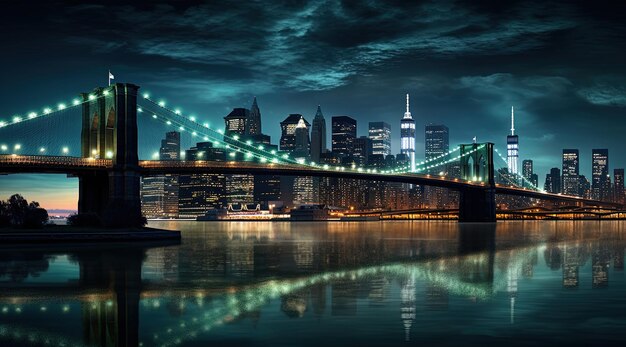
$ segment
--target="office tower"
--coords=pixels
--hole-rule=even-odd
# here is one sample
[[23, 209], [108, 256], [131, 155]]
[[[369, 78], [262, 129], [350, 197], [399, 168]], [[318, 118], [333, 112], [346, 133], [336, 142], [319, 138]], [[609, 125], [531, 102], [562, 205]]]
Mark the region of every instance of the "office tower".
[[[309, 133], [308, 128], [303, 117], [301, 117], [295, 129], [295, 148], [291, 156], [300, 162], [308, 162], [310, 158], [309, 152], [310, 144]], [[309, 176], [299, 176], [294, 178], [293, 189], [293, 201], [294, 205], [306, 204], [315, 202], [314, 185], [314, 178]]]
[[614, 194], [613, 195], [614, 202], [621, 203], [623, 204], [625, 200], [624, 181], [624, 169], [622, 168], [620, 169], [614, 169], [614, 191], [613, 189]]
[[[178, 182], [179, 176], [174, 174], [166, 174], [164, 177], [164, 192], [163, 207], [164, 218], [178, 218], [179, 212], [179, 184]], [[180, 160], [180, 133], [175, 131], [173, 132], [167, 132], [164, 140], [162, 140], [159, 154], [160, 160]]]
[[254, 97], [253, 101], [247, 120], [247, 134], [254, 136], [262, 134], [261, 119], [261, 114], [260, 110], [258, 106], [256, 97]]
[[531, 176], [531, 183], [535, 189], [539, 187], [538, 175], [535, 173], [534, 172]]
[[[141, 192], [142, 212], [147, 218], [178, 218], [178, 175], [165, 174], [167, 175], [146, 176], [142, 178], [140, 192]], [[159, 152], [159, 160], [178, 160], [180, 156], [180, 133], [176, 132], [167, 132], [165, 138], [161, 142], [161, 146]]]
[[550, 173], [546, 174], [546, 178], [544, 186], [544, 190], [549, 193], [557, 194], [561, 192], [561, 178], [560, 169], [556, 168], [551, 168]]
[[[281, 136], [279, 144], [279, 149], [282, 151], [288, 152], [290, 153], [295, 150], [295, 141], [296, 143], [295, 134], [295, 130], [298, 123], [303, 116], [300, 114], [290, 114], [287, 118], [280, 123], [281, 129]], [[311, 125], [304, 119], [305, 124], [307, 128]]]
[[583, 175], [579, 175], [579, 192], [578, 196], [582, 197], [586, 199], [591, 199], [592, 194], [591, 191], [591, 184], [587, 178]]
[[562, 194], [570, 195], [579, 196], [579, 153], [578, 149], [563, 149], [562, 156]]
[[[210, 209], [223, 207], [223, 200], [225, 193], [225, 174], [201, 174], [187, 174], [179, 176], [179, 197], [178, 201], [180, 218], [193, 218], [203, 215]], [[218, 161], [226, 161], [226, 153], [223, 147], [214, 147], [211, 142], [200, 142], [186, 151], [185, 159], [189, 161], [197, 160]]]
[[[431, 125], [425, 125], [425, 156], [426, 160], [434, 160], [439, 157], [449, 152], [449, 131], [447, 126], [443, 125]], [[432, 187], [424, 187], [424, 195], [429, 207], [434, 208], [444, 208], [447, 202], [447, 198], [448, 194], [444, 188]], [[442, 172], [447, 175], [447, 167], [442, 165], [438, 167], [432, 168], [425, 172], [429, 174], [438, 175]], [[442, 161], [446, 159], [439, 159]]]
[[596, 200], [605, 201], [609, 199], [610, 188], [609, 181], [609, 160], [608, 149], [592, 149], [592, 181], [591, 186], [592, 194], [592, 198]]
[[514, 109], [512, 105], [511, 110], [511, 135], [507, 135], [507, 162], [510, 175], [516, 178], [519, 173], [518, 169], [519, 147], [519, 141], [518, 136], [513, 132], [515, 131], [514, 124]]
[[406, 111], [401, 121], [401, 153], [406, 155], [407, 159], [408, 158], [410, 170], [413, 171], [415, 170], [415, 134], [416, 136], [415, 127], [415, 122], [412, 117], [409, 108], [409, 94], [406, 94]]
[[[447, 126], [443, 125], [425, 125], [425, 157], [427, 161], [432, 160], [449, 152], [449, 131]], [[441, 171], [445, 171], [445, 167], [440, 167], [434, 168], [427, 172], [433, 174], [437, 174]]]
[[308, 128], [303, 117], [301, 117], [297, 124], [294, 132], [295, 138], [295, 145], [292, 156], [297, 159], [300, 159], [304, 161], [308, 161], [310, 157], [309, 152], [310, 144], [309, 133]]
[[376, 155], [380, 155], [387, 156], [391, 154], [391, 128], [389, 124], [385, 122], [369, 122], [368, 136], [372, 143], [372, 154]]
[[249, 109], [241, 108], [234, 108], [228, 115], [224, 117], [225, 125], [225, 136], [232, 136], [237, 135], [241, 137], [242, 136], [248, 135], [248, 120], [250, 113]]
[[323, 115], [320, 106], [318, 105], [316, 114], [313, 120], [311, 132], [311, 160], [317, 163], [320, 161], [321, 154], [327, 152], [326, 129], [326, 123]]
[[354, 140], [356, 139], [357, 127], [357, 121], [351, 117], [345, 116], [332, 116], [332, 151], [342, 157], [348, 157], [352, 155]]
[[[532, 188], [533, 188], [532, 177], [533, 179], [534, 169], [534, 165], [533, 160], [527, 159], [522, 161], [522, 175], [524, 179], [523, 183], [522, 181], [523, 187]], [[533, 186], [536, 187], [536, 185]]]
[[354, 162], [357, 166], [364, 166], [369, 164], [368, 161], [372, 153], [372, 140], [368, 137], [362, 136], [355, 139], [354, 144], [353, 156]]

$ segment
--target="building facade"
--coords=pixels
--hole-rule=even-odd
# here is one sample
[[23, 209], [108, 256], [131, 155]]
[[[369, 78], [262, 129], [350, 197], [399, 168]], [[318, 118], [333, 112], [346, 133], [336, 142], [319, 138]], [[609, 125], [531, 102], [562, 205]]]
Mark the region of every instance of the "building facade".
[[562, 194], [569, 195], [578, 196], [580, 191], [579, 186], [579, 153], [578, 149], [563, 149], [562, 156]]
[[351, 156], [353, 149], [354, 142], [356, 138], [357, 130], [357, 121], [349, 116], [332, 116], [332, 152], [342, 157], [346, 157]]
[[316, 113], [312, 123], [311, 134], [311, 149], [310, 153], [311, 157], [311, 160], [317, 163], [320, 161], [321, 154], [327, 151], [326, 124], [325, 119], [322, 113], [321, 107], [322, 106], [318, 105]]
[[368, 136], [372, 143], [372, 154], [376, 155], [380, 155], [387, 156], [391, 154], [391, 128], [389, 124], [385, 122], [369, 122]]
[[592, 183], [591, 181], [592, 198], [596, 200], [605, 201], [610, 200], [610, 188], [609, 165], [609, 156], [608, 149], [593, 149], [592, 152]]

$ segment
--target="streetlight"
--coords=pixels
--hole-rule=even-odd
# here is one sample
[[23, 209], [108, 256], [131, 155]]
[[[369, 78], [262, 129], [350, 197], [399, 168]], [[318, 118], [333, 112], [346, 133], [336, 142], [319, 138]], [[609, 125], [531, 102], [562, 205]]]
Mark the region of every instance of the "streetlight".
[[63, 147], [62, 150], [63, 154], [68, 154], [69, 152], [69, 148], [67, 147]]

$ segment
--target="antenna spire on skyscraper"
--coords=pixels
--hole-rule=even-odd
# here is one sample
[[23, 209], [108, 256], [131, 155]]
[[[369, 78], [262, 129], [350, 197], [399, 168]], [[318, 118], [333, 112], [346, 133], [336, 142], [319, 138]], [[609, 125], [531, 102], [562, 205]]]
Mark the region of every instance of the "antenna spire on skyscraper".
[[514, 124], [514, 106], [512, 106], [511, 109], [511, 135], [514, 135], [514, 129], [515, 131]]
[[411, 118], [411, 114], [409, 108], [409, 95], [407, 92], [406, 97], [406, 111], [404, 115], [404, 118]]

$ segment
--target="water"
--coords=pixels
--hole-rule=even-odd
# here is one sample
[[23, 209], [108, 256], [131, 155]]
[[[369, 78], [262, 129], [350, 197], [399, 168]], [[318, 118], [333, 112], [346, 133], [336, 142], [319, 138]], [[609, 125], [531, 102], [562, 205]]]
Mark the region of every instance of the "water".
[[235, 222], [151, 222], [151, 226], [183, 230], [181, 245], [153, 244], [149, 245], [0, 247], [0, 346], [204, 346], [208, 345], [297, 346], [437, 345], [441, 346], [526, 345], [550, 346], [559, 345], [624, 345], [626, 341], [626, 283], [624, 273], [626, 222], [504, 222], [493, 225], [462, 226], [453, 222], [303, 222], [299, 223]]

